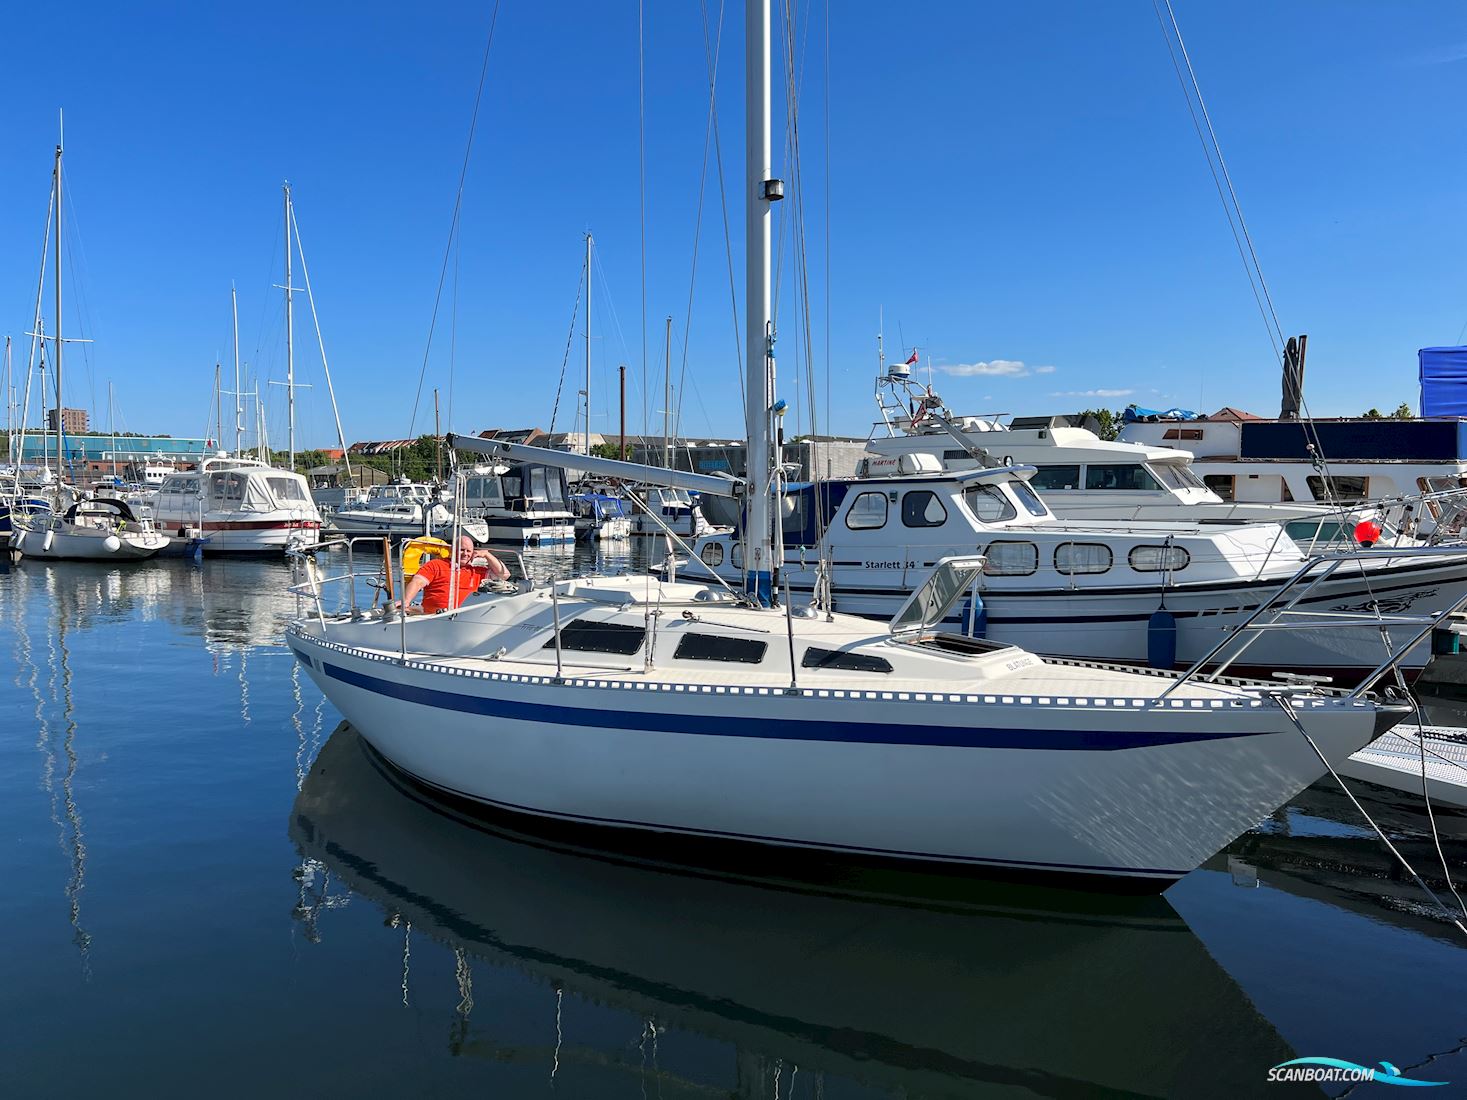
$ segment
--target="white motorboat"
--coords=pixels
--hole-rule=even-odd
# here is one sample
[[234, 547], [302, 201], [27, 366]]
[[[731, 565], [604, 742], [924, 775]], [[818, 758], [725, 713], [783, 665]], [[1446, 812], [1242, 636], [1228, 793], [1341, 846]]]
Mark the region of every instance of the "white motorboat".
[[1192, 454], [1171, 441], [1102, 440], [1093, 428], [1070, 416], [1032, 416], [1007, 419], [1003, 414], [959, 415], [950, 412], [932, 389], [912, 382], [908, 364], [894, 364], [878, 382], [877, 395], [881, 419], [866, 444], [868, 455], [856, 471], [863, 476], [883, 476], [900, 471], [905, 456], [932, 456], [949, 472], [1019, 464], [1037, 467], [1029, 483], [1058, 517], [1085, 520], [1158, 520], [1204, 523], [1271, 522], [1285, 524], [1294, 537], [1317, 544], [1322, 524], [1331, 532], [1368, 515], [1399, 522], [1411, 520], [1393, 500], [1390, 517], [1358, 501], [1345, 511], [1310, 498], [1260, 497], [1245, 484], [1236, 489], [1230, 476], [1226, 485], [1194, 463]]
[[14, 517], [9, 544], [27, 558], [96, 561], [126, 561], [150, 558], [169, 546], [169, 539], [145, 519], [137, 518], [125, 501], [108, 498], [90, 498], [71, 505], [63, 512], [45, 511]]
[[[783, 558], [784, 580], [794, 594], [812, 599], [823, 585], [835, 610], [883, 619], [889, 618], [936, 562], [947, 555], [983, 553], [988, 563], [959, 619], [965, 631], [1049, 655], [1174, 667], [1191, 665], [1241, 623], [1305, 566], [1309, 557], [1279, 524], [1058, 520], [1029, 486], [1032, 468], [973, 469], [959, 473], [942, 473], [930, 457], [909, 455], [901, 459], [907, 474], [806, 486], [787, 494]], [[1248, 649], [1246, 668], [1266, 675], [1276, 670], [1349, 679], [1379, 664], [1382, 629], [1393, 629], [1371, 617], [1372, 608], [1394, 614], [1440, 610], [1467, 594], [1467, 554], [1386, 549], [1340, 567], [1301, 597], [1299, 607], [1329, 615], [1360, 614], [1355, 623], [1335, 617], [1313, 629], [1259, 637]], [[693, 557], [676, 565], [683, 578], [739, 580], [744, 567], [741, 535], [735, 531], [694, 540]], [[1424, 644], [1409, 656], [1405, 667], [1419, 671], [1431, 654]]]
[[575, 531], [577, 541], [588, 542], [612, 541], [628, 538], [631, 532], [631, 518], [628, 514], [624, 498], [606, 493], [583, 492], [574, 494], [569, 498], [575, 515]]
[[637, 491], [645, 502], [647, 508], [634, 507], [630, 519], [630, 534], [635, 537], [664, 537], [669, 533], [684, 539], [693, 539], [719, 531], [705, 519], [699, 506], [690, 492], [683, 488], [653, 486]]
[[[770, 257], [772, 206], [785, 192], [770, 170], [770, 4], [749, 0], [746, 9], [747, 100], [746, 483], [744, 593], [643, 576], [563, 581], [475, 598], [451, 612], [391, 619], [355, 605], [356, 576], [321, 579], [314, 557], [296, 555], [308, 578], [294, 587], [310, 605], [287, 629], [287, 643], [325, 695], [387, 761], [422, 783], [485, 807], [571, 824], [765, 845], [828, 855], [1012, 873], [1093, 876], [1130, 889], [1163, 889], [1403, 717], [1407, 709], [1356, 693], [1233, 684], [1086, 664], [1048, 663], [1019, 648], [936, 630], [977, 582], [985, 561], [971, 556], [940, 561], [883, 633], [859, 618], [767, 606], [780, 589], [774, 518], [777, 485]], [[451, 435], [448, 446], [510, 461], [540, 461], [692, 491], [731, 492], [731, 480]], [[333, 613], [322, 590], [344, 581], [351, 607]]]
[[466, 523], [482, 523], [486, 535], [478, 540], [524, 547], [573, 543], [576, 538], [576, 517], [569, 506], [564, 469], [552, 466], [514, 463], [492, 466], [477, 466], [462, 472], [462, 496], [455, 509]]
[[152, 500], [153, 517], [163, 533], [200, 534], [207, 538], [206, 554], [283, 553], [291, 544], [316, 541], [322, 520], [312, 500], [304, 477], [253, 459], [222, 457], [205, 458], [197, 471], [176, 472], [167, 476]]
[[389, 484], [371, 487], [363, 501], [338, 508], [331, 518], [331, 527], [338, 532], [355, 535], [385, 534], [391, 537], [412, 537], [439, 531], [452, 521], [452, 514], [439, 498], [438, 491], [432, 486], [399, 479]]

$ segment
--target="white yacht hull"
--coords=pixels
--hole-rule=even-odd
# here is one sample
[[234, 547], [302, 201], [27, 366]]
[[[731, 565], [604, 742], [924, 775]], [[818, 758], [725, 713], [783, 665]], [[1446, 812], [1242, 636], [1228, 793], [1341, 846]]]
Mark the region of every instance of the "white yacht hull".
[[[429, 785], [493, 808], [597, 825], [708, 836], [872, 858], [968, 865], [1011, 872], [1120, 876], [1164, 888], [1324, 774], [1317, 756], [1277, 707], [1256, 700], [1224, 704], [1233, 710], [1224, 723], [1210, 702], [1175, 699], [1153, 708], [1138, 700], [1085, 701], [825, 690], [794, 697], [772, 687], [723, 688], [650, 682], [639, 678], [571, 680], [473, 671], [363, 648], [395, 638], [396, 626], [331, 624], [332, 638], [361, 639], [363, 647], [323, 640], [318, 627], [302, 622], [293, 625], [286, 639], [326, 695], [374, 747], [403, 771]], [[1330, 762], [1340, 762], [1374, 736], [1373, 707], [1300, 701], [1300, 715]], [[740, 695], [736, 707], [722, 706], [713, 693]], [[1209, 792], [1206, 812], [1198, 812], [1197, 791]]]
[[14, 530], [11, 535], [11, 546], [27, 557], [41, 559], [94, 561], [140, 560], [152, 557], [168, 546], [168, 537], [155, 533], [116, 533], [83, 527], [66, 530]]
[[575, 520], [568, 514], [551, 518], [539, 518], [532, 515], [511, 514], [497, 515], [486, 513], [482, 518], [488, 529], [488, 541], [498, 544], [518, 545], [523, 547], [574, 543], [576, 536]]

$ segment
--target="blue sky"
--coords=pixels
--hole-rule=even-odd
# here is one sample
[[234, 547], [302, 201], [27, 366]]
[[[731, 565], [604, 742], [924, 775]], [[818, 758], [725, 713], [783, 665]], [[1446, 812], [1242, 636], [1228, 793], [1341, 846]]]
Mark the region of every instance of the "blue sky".
[[[616, 364], [629, 364], [628, 423], [660, 422], [664, 318], [671, 313], [684, 433], [740, 434], [739, 356], [714, 162], [707, 166], [696, 280], [691, 279], [708, 106], [701, 6], [661, 0], [644, 8], [647, 248], [645, 387], [638, 178], [638, 8], [634, 3], [502, 4], [461, 212], [463, 218], [415, 420], [412, 411], [493, 4], [69, 4], [31, 7], [9, 20], [1, 81], [6, 159], [0, 178], [0, 326], [25, 362], [59, 107], [65, 109], [69, 211], [66, 332], [96, 341], [67, 349], [67, 400], [106, 424], [108, 382], [115, 386], [119, 428], [199, 436], [210, 416], [215, 356], [230, 370], [229, 285], [238, 285], [242, 356], [263, 380], [284, 379], [280, 183], [289, 179], [347, 436], [363, 440], [431, 430], [434, 386], [456, 430], [550, 423], [588, 229], [597, 237], [592, 427], [614, 431]], [[827, 141], [825, 3], [795, 9], [811, 350], [821, 430], [866, 433], [880, 311], [890, 357], [920, 345], [937, 389], [958, 412], [1054, 413], [1102, 403], [1277, 410], [1277, 368], [1149, 1], [1074, 3], [831, 4]], [[1467, 98], [1467, 7], [1459, 3], [1179, 2], [1175, 6], [1285, 331], [1310, 334], [1306, 396], [1318, 416], [1416, 404], [1416, 348], [1460, 342], [1467, 319], [1467, 168], [1459, 110]], [[742, 7], [726, 9], [717, 98], [738, 297], [742, 302]], [[805, 329], [788, 233], [780, 272], [780, 388], [807, 429]], [[296, 314], [300, 445], [330, 445], [335, 436], [305, 299]], [[569, 429], [584, 367], [578, 320], [555, 426]], [[267, 385], [271, 443], [285, 443], [283, 390]], [[784, 143], [783, 88], [776, 90], [777, 151]], [[776, 172], [791, 181], [796, 171], [778, 151]]]

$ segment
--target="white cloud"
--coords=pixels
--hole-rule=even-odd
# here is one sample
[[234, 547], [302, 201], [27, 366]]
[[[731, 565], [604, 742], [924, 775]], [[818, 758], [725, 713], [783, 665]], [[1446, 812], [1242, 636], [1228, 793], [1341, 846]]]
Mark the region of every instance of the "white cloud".
[[1135, 391], [1131, 389], [1106, 389], [1102, 388], [1082, 391], [1073, 391], [1053, 392], [1048, 396], [1055, 397], [1095, 397], [1112, 398], [1132, 395]]
[[983, 376], [1027, 377], [1032, 371], [1021, 361], [1013, 361], [997, 359], [992, 361], [963, 364], [936, 365], [935, 369], [947, 374], [960, 377]]
[[1045, 374], [1054, 373], [1056, 369], [1054, 366], [1045, 365], [1034, 368], [1034, 373], [1039, 374]]

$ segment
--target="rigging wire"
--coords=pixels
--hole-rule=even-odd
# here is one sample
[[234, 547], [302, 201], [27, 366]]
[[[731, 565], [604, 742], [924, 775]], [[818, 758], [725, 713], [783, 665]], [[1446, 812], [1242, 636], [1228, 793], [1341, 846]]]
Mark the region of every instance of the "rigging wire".
[[645, 37], [644, 33], [645, 11], [645, 0], [638, 0], [638, 79], [639, 165], [641, 321], [642, 432], [644, 444], [649, 430], [647, 352], [647, 203], [645, 118]]
[[496, 0], [490, 22], [462, 165], [454, 201], [448, 236], [441, 266], [420, 373], [416, 388], [408, 435], [412, 438], [443, 291], [459, 225], [464, 188], [477, 126], [483, 90], [485, 85], [500, 4]]
[[727, 186], [722, 159], [716, 97], [716, 57], [710, 52], [707, 24], [707, 3], [703, 1], [705, 54], [709, 70], [710, 109], [713, 119], [713, 144], [718, 177], [724, 236], [726, 262], [730, 293], [731, 319], [740, 392], [744, 391], [746, 385], [745, 380], [744, 350], [741, 331], [727, 195]]

